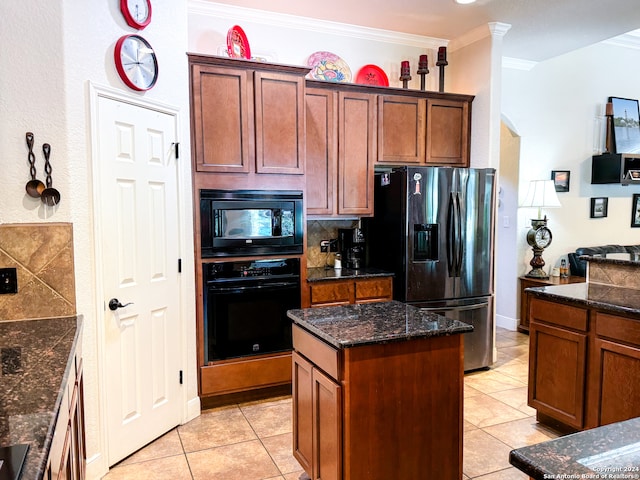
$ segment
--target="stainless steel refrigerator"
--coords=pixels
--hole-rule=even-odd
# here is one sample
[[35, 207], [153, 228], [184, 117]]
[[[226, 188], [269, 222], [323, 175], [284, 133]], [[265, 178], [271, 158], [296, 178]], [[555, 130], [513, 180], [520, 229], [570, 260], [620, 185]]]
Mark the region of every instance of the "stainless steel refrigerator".
[[375, 179], [374, 217], [362, 220], [367, 244], [367, 265], [391, 271], [395, 274], [394, 281], [394, 298], [473, 325], [475, 331], [465, 334], [464, 359], [465, 371], [487, 367], [492, 364], [493, 346], [493, 314], [494, 274], [493, 270], [494, 234], [495, 170], [442, 167], [401, 167], [388, 172], [377, 172]]

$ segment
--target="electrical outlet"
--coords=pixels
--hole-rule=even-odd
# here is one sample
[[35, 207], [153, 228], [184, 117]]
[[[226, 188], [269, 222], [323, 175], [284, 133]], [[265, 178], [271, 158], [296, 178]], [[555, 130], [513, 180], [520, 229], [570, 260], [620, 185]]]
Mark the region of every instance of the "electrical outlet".
[[17, 274], [17, 268], [0, 268], [0, 294], [14, 294], [18, 293]]

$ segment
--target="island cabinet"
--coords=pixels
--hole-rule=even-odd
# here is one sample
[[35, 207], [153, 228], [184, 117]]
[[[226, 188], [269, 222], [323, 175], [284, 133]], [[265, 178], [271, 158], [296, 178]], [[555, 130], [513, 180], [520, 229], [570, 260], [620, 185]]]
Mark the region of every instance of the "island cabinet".
[[334, 305], [357, 304], [392, 300], [393, 296], [392, 277], [388, 277], [366, 278], [359, 279], [355, 278], [344, 280], [336, 280], [317, 282], [309, 282], [310, 297], [310, 306], [314, 307]]
[[535, 293], [529, 304], [530, 331], [529, 405], [537, 410], [539, 421], [574, 431], [596, 427], [640, 416], [640, 385], [637, 381], [640, 376], [640, 316], [629, 313], [618, 314], [592, 306], [580, 306], [557, 299], [540, 298], [539, 293]]
[[337, 216], [369, 216], [373, 214], [373, 185], [376, 148], [376, 95], [357, 91], [339, 90], [327, 85], [314, 86], [308, 82], [306, 90], [306, 152], [307, 170], [306, 174], [307, 196], [306, 202], [308, 215]]
[[[293, 362], [292, 385], [293, 407], [293, 454], [312, 480], [386, 480], [394, 478], [436, 478], [444, 480], [460, 480], [462, 476], [462, 425], [463, 371], [462, 336], [447, 327], [448, 333], [427, 337], [415, 336], [414, 327], [422, 329], [430, 325], [436, 330], [445, 317], [435, 316], [418, 320], [414, 315], [424, 315], [418, 310], [396, 317], [395, 313], [416, 308], [395, 302], [298, 310], [293, 312]], [[305, 327], [305, 318], [317, 318], [321, 330], [334, 323], [336, 337], [344, 339], [355, 332], [364, 334], [360, 341], [339, 346]], [[390, 332], [380, 333], [379, 328], [390, 328]], [[408, 335], [399, 342], [397, 335]]]
[[588, 313], [587, 309], [564, 305], [534, 298], [530, 302], [530, 356], [528, 401], [530, 406], [536, 409], [539, 414], [547, 415], [575, 429], [583, 429], [584, 423], [587, 352], [587, 331]]
[[209, 56], [189, 54], [191, 81], [192, 137], [196, 172], [223, 173], [247, 173], [304, 174], [305, 145], [304, 140], [304, 76], [308, 72], [308, 68], [279, 65]]
[[378, 149], [377, 164], [426, 165], [446, 165], [462, 167], [468, 167], [470, 160], [471, 101], [473, 97], [452, 95], [444, 97], [421, 97], [397, 94], [391, 95], [380, 95], [378, 101]]

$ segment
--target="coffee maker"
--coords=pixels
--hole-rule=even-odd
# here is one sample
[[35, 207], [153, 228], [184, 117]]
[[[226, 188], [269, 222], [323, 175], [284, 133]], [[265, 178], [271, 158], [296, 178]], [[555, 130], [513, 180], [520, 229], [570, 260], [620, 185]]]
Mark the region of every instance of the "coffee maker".
[[359, 269], [364, 267], [365, 253], [365, 239], [362, 229], [358, 228], [351, 228], [349, 229], [338, 229], [338, 249], [342, 256], [342, 263], [344, 268], [353, 269]]

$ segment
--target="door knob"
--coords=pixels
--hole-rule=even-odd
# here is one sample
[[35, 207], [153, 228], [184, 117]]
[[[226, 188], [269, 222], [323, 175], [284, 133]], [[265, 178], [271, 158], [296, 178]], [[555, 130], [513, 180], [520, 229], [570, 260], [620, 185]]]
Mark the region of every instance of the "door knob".
[[121, 304], [119, 300], [115, 298], [112, 298], [109, 302], [108, 306], [111, 311], [114, 311], [118, 309], [118, 308], [122, 308], [127, 306], [133, 304], [133, 302], [130, 302], [125, 304]]

